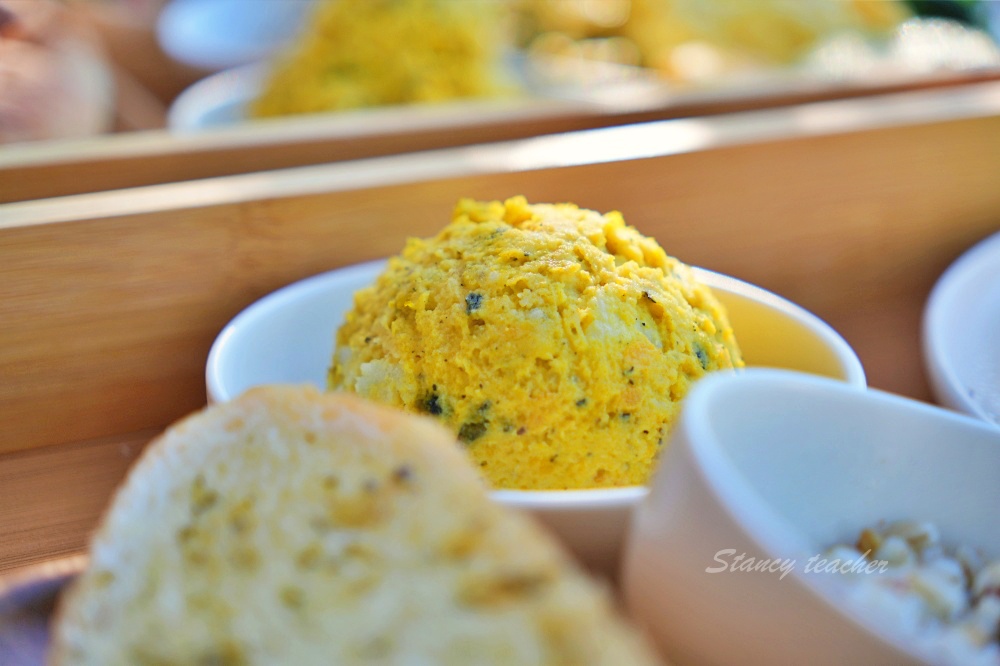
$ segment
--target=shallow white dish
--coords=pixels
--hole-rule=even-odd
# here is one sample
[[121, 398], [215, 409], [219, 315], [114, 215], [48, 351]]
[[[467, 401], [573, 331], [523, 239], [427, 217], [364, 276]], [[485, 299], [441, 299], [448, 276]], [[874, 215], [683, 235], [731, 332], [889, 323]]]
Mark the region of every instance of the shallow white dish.
[[982, 241], [966, 252], [942, 274], [929, 296], [923, 317], [923, 351], [931, 387], [938, 403], [975, 416], [1000, 426], [1000, 232]]
[[[636, 508], [624, 558], [622, 581], [629, 610], [651, 631], [667, 657], [677, 663], [762, 665], [923, 664], [939, 659], [913, 646], [928, 639], [906, 639], [873, 622], [870, 608], [853, 607], [840, 574], [808, 573], [809, 561], [835, 543], [853, 543], [862, 529], [883, 520], [929, 521], [939, 527], [943, 543], [981, 548], [986, 558], [1000, 557], [1000, 483], [1000, 432], [969, 416], [876, 390], [858, 391], [843, 383], [804, 373], [752, 368], [742, 373], [715, 373], [698, 382], [688, 395], [646, 499]], [[779, 570], [752, 572], [733, 567], [739, 554], [752, 563], [792, 561], [786, 575]]]
[[[275, 383], [311, 383], [324, 389], [336, 331], [353, 303], [353, 292], [371, 283], [384, 267], [385, 261], [375, 261], [343, 268], [302, 280], [268, 295], [247, 308], [223, 329], [211, 348], [206, 369], [208, 400], [215, 402], [229, 400], [253, 386]], [[696, 269], [699, 279], [708, 284], [727, 308], [748, 365], [784, 367], [835, 377], [858, 389], [866, 386], [864, 370], [852, 348], [832, 328], [802, 308], [763, 289], [711, 271]], [[646, 487], [617, 488], [569, 491], [494, 491], [495, 498], [507, 504], [531, 510], [562, 537], [585, 563], [605, 572], [615, 572], [631, 508], [647, 493]]]
[[461, 99], [438, 103], [397, 105], [259, 119], [251, 117], [248, 111], [250, 103], [258, 97], [268, 73], [266, 62], [256, 62], [217, 72], [194, 83], [178, 95], [168, 109], [166, 123], [169, 130], [179, 133], [220, 130], [253, 124], [255, 130], [264, 125], [294, 126], [301, 131], [312, 131], [326, 135], [339, 133], [345, 136], [458, 127], [493, 121], [516, 122], [570, 112], [594, 111], [594, 103], [586, 99], [528, 94], [499, 98]]
[[243, 121], [247, 118], [247, 106], [257, 95], [262, 85], [266, 72], [264, 64], [253, 63], [218, 72], [194, 83], [179, 94], [171, 104], [167, 112], [166, 122], [168, 129], [176, 131], [193, 131], [230, 126]]
[[[492, 107], [546, 107], [555, 102], [596, 113], [675, 109], [713, 105], [722, 106], [795, 96], [826, 98], [853, 91], [933, 83], [965, 71], [987, 71], [1000, 66], [1000, 49], [986, 35], [947, 21], [914, 19], [899, 26], [888, 46], [879, 49], [854, 35], [838, 35], [820, 44], [800, 65], [732, 72], [712, 79], [673, 84], [651, 69], [562, 57], [530, 56], [520, 51], [509, 52], [503, 61], [507, 75], [524, 93], [513, 100], [488, 99], [310, 114], [314, 119], [361, 116], [387, 110], [394, 126], [407, 126], [415, 109], [439, 111], [448, 122], [469, 123], [468, 114], [488, 113]], [[167, 127], [175, 131], [218, 129], [252, 121], [245, 108], [261, 92], [266, 56], [286, 40], [312, 0], [172, 0], [161, 16], [158, 28], [163, 48], [182, 61], [216, 71], [183, 91], [168, 109]], [[246, 9], [264, 5], [279, 17], [274, 28], [264, 25], [268, 12], [246, 13]], [[204, 14], [205, 30], [188, 20], [187, 15]], [[227, 15], [244, 13], [226, 25]], [[255, 40], [253, 35], [271, 30], [263, 39]]]

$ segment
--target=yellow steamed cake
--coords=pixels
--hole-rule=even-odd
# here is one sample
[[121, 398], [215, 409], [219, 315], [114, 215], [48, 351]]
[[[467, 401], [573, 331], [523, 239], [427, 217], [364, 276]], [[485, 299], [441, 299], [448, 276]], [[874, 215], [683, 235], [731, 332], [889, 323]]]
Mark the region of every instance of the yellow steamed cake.
[[460, 98], [492, 97], [510, 93], [510, 87], [503, 74], [502, 53], [504, 38], [498, 3], [463, 0], [325, 0], [317, 4], [300, 37], [272, 62], [260, 95], [251, 106], [251, 113], [258, 117], [340, 110], [399, 104], [438, 102]]
[[744, 365], [724, 308], [686, 265], [666, 254], [656, 241], [627, 226], [620, 212], [601, 214], [569, 204], [530, 204], [521, 196], [502, 202], [459, 201], [450, 224], [432, 239], [411, 239], [372, 286], [359, 291], [338, 335], [329, 375], [329, 388], [349, 390], [380, 402], [436, 416], [456, 433], [487, 480], [496, 488], [559, 489], [635, 485], [645, 483], [691, 383], [710, 371]]

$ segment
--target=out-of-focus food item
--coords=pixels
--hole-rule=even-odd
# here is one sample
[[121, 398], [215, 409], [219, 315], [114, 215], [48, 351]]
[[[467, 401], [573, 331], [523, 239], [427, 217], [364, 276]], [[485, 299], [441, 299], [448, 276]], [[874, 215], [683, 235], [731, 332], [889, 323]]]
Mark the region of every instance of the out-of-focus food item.
[[274, 63], [261, 95], [252, 106], [251, 113], [256, 116], [274, 116], [389, 105], [436, 102], [465, 98], [493, 97], [510, 92], [502, 60], [506, 38], [503, 5], [493, 0], [321, 0], [299, 38]]
[[53, 0], [0, 0], [0, 143], [89, 136], [109, 130], [113, 114], [113, 85], [110, 71], [101, 52], [98, 39], [74, 13], [72, 8]]
[[[165, 51], [157, 33], [157, 25], [167, 6], [173, 4], [173, 0], [69, 0], [83, 15], [100, 37], [108, 57], [115, 65], [115, 80], [118, 87], [116, 130], [121, 131], [162, 128], [165, 124], [164, 111], [173, 99], [185, 89], [208, 74], [207, 70], [182, 63]], [[192, 32], [211, 31], [213, 27], [205, 22], [192, 23], [187, 26]], [[263, 4], [284, 4], [283, 0], [278, 3], [265, 2], [242, 2], [244, 12]], [[219, 40], [232, 38], [227, 31], [215, 29], [214, 33]], [[206, 7], [213, 5], [213, 0], [193, 0]]]
[[732, 49], [772, 63], [790, 63], [801, 57], [825, 37], [840, 32], [853, 32], [888, 35], [891, 29], [911, 15], [904, 4], [895, 0], [872, 2], [868, 0], [765, 0], [761, 2], [747, 3], [742, 0], [715, 0], [708, 2], [693, 0], [669, 0], [676, 12], [702, 38], [725, 49]]
[[841, 563], [842, 570], [829, 569], [829, 573], [842, 573], [847, 597], [856, 611], [867, 620], [899, 634], [928, 654], [937, 665], [994, 666], [1000, 663], [1000, 559], [989, 561], [979, 552], [966, 546], [945, 544], [935, 524], [901, 519], [864, 528], [854, 544], [836, 544], [824, 554], [823, 563]]
[[627, 225], [618, 211], [604, 215], [569, 204], [530, 204], [521, 196], [502, 202], [459, 201], [450, 224], [431, 240], [412, 239], [372, 286], [360, 291], [338, 334], [328, 382], [332, 388], [345, 389], [388, 404], [436, 416], [456, 433], [486, 478], [497, 488], [554, 489], [639, 485], [645, 483], [690, 384], [708, 372], [742, 366], [741, 355], [723, 307], [687, 266], [667, 255], [657, 243]]
[[610, 50], [616, 62], [652, 68], [673, 82], [704, 81], [742, 71], [787, 65], [800, 59], [830, 35], [846, 32], [883, 37], [912, 14], [903, 2], [896, 0], [874, 2], [863, 0], [757, 0], [614, 0], [517, 0], [520, 16], [519, 43], [538, 56], [601, 57], [610, 49], [594, 46], [595, 42], [617, 41], [619, 46]]
[[355, 396], [327, 394], [307, 387], [271, 386], [252, 390], [228, 403], [214, 406], [175, 425], [145, 453], [115, 498], [91, 545], [89, 566], [62, 599], [54, 628], [53, 664], [351, 664], [376, 663], [491, 664], [654, 664], [656, 660], [640, 637], [616, 614], [604, 589], [585, 577], [543, 530], [526, 517], [495, 504], [451, 435], [431, 420], [365, 402]]

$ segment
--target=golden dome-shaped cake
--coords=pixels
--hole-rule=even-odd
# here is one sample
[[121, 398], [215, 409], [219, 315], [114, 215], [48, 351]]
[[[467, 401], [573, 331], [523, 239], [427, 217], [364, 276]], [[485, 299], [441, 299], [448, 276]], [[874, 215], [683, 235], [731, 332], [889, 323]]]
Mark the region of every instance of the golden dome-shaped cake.
[[530, 204], [521, 196], [502, 202], [460, 201], [450, 224], [431, 240], [411, 240], [373, 285], [360, 291], [338, 335], [328, 381], [331, 388], [348, 390], [387, 404], [435, 416], [454, 431], [489, 482], [497, 488], [558, 489], [637, 485], [645, 483], [691, 383], [710, 371], [742, 366], [741, 355], [723, 307], [687, 266], [666, 254], [656, 241], [627, 226], [619, 212], [601, 214], [569, 204]]

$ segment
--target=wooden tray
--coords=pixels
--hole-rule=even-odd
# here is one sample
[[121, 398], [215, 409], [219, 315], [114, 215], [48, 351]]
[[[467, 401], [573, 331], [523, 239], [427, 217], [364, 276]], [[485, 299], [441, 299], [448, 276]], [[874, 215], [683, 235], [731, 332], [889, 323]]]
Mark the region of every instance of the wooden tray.
[[831, 323], [857, 350], [873, 386], [921, 399], [930, 399], [920, 353], [920, 318], [926, 296], [937, 277], [964, 249], [1000, 228], [1000, 83], [636, 125], [107, 192], [0, 205], [0, 530], [0, 572], [80, 551], [111, 492], [147, 441], [171, 421], [205, 404], [204, 363], [212, 339], [235, 314], [262, 295], [310, 274], [398, 252], [407, 236], [433, 234], [446, 222], [457, 198], [499, 198], [521, 193], [535, 201], [570, 201], [599, 210], [620, 209], [626, 219], [684, 261], [749, 280], [801, 304]]
[[[790, 106], [818, 101], [867, 97], [902, 91], [962, 89], [973, 84], [1000, 81], [998, 68], [973, 71], [925, 74], [866, 81], [763, 86], [759, 89], [711, 90], [676, 93], [653, 87], [638, 94], [584, 94], [573, 99], [544, 98], [505, 102], [452, 104], [416, 109], [397, 108], [253, 122], [197, 133], [175, 133], [164, 130], [141, 131], [81, 140], [16, 144], [0, 149], [0, 203], [149, 185], [441, 148], [501, 141], [594, 128], [685, 117], [697, 117]], [[143, 100], [141, 87], [119, 67], [123, 100], [138, 123], [151, 122]]]

